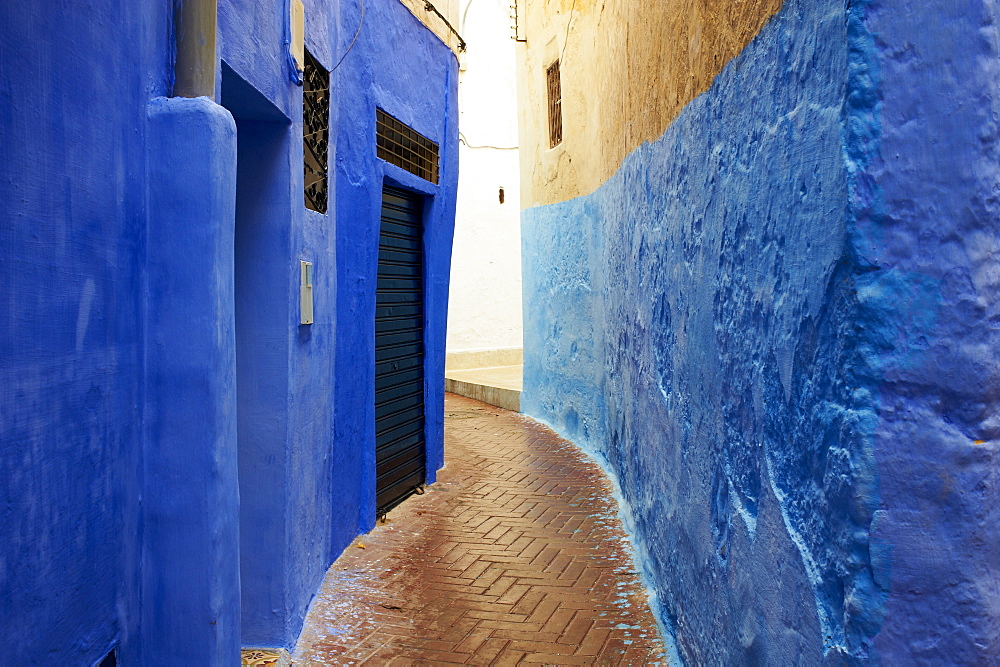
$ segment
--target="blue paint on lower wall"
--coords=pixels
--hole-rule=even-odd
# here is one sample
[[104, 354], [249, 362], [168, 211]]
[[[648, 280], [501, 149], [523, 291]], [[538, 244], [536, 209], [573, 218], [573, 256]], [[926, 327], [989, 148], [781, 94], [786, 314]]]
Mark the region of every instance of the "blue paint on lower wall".
[[996, 195], [1000, 174], [1000, 90], [1000, 7], [992, 0], [934, 0], [918, 8], [901, 1], [868, 3], [865, 23], [872, 37], [872, 60], [878, 69], [880, 134], [877, 156], [868, 161], [853, 193], [854, 207], [866, 231], [865, 260], [900, 278], [892, 289], [872, 290], [869, 297], [915, 303], [931, 301], [927, 308], [886, 308], [892, 318], [880, 357], [881, 403], [875, 449], [883, 500], [872, 538], [891, 567], [886, 617], [875, 645], [888, 662], [991, 664], [1000, 663], [1000, 544], [994, 536], [1000, 534], [1000, 394], [1000, 226], [1000, 202]]
[[[996, 493], [988, 490], [995, 458], [997, 341], [995, 329], [996, 233], [994, 102], [981, 94], [996, 69], [996, 29], [986, 2], [933, 3], [918, 10], [896, 2], [790, 1], [704, 95], [692, 102], [659, 140], [633, 151], [616, 174], [592, 195], [523, 212], [525, 359], [523, 409], [592, 451], [616, 477], [656, 609], [681, 658], [695, 664], [815, 664], [823, 661], [997, 659], [995, 605], [996, 553], [980, 540], [997, 529]], [[947, 37], [936, 37], [937, 24], [951, 26]]]

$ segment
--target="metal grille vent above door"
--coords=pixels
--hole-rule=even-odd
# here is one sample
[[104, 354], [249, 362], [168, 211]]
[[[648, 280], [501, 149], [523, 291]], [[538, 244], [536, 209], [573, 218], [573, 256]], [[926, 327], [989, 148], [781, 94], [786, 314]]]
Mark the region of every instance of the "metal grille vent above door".
[[377, 117], [377, 157], [402, 168], [434, 184], [438, 183], [438, 174], [439, 152], [438, 145], [395, 118], [380, 109], [376, 109]]
[[376, 503], [377, 515], [384, 514], [423, 486], [426, 474], [424, 423], [424, 333], [422, 223], [422, 200], [408, 192], [387, 187], [383, 189], [376, 298], [375, 339]]

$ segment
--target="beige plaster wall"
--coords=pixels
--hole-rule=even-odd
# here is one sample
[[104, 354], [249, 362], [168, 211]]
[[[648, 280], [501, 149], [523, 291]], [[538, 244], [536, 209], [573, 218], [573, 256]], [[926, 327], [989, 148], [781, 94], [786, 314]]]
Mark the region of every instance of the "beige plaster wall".
[[[708, 87], [727, 62], [738, 55], [782, 5], [781, 0], [557, 0], [518, 0], [520, 36], [528, 41], [518, 45], [518, 84], [523, 208], [554, 203], [592, 192], [617, 170], [623, 158], [644, 142], [659, 138], [683, 107]], [[563, 143], [549, 149], [545, 71], [558, 57], [562, 83]]]

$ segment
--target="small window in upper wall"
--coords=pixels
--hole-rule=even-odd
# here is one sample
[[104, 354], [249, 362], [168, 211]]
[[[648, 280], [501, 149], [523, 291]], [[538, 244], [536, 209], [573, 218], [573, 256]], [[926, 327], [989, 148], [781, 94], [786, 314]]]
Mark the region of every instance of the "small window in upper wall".
[[304, 191], [305, 203], [308, 208], [321, 213], [327, 213], [328, 200], [329, 128], [330, 108], [329, 73], [306, 49], [303, 76], [303, 135], [304, 169]]
[[561, 143], [563, 136], [561, 105], [561, 94], [560, 65], [558, 59], [548, 67], [546, 75], [548, 104], [548, 117], [550, 148]]

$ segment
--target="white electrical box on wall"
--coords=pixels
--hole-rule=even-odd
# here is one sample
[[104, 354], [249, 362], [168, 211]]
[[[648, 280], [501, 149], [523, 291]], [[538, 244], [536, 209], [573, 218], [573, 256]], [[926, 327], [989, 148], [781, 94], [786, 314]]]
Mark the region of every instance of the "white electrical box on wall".
[[313, 263], [300, 260], [300, 273], [301, 277], [300, 290], [300, 323], [304, 325], [313, 324]]

